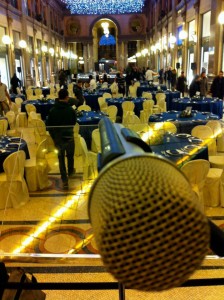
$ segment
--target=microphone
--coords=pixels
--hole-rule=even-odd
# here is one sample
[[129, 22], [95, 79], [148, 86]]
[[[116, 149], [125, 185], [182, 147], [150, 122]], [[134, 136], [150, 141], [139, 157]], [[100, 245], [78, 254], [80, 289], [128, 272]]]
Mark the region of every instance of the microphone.
[[106, 269], [120, 282], [128, 288], [146, 291], [161, 291], [180, 286], [201, 264], [209, 248], [210, 234], [210, 225], [206, 216], [201, 212], [195, 195], [186, 177], [174, 164], [167, 160], [151, 153], [150, 147], [141, 140], [138, 135], [119, 124], [112, 124], [108, 118], [104, 118], [99, 123], [102, 152], [100, 158], [100, 172], [92, 187], [89, 195], [88, 210], [97, 246]]

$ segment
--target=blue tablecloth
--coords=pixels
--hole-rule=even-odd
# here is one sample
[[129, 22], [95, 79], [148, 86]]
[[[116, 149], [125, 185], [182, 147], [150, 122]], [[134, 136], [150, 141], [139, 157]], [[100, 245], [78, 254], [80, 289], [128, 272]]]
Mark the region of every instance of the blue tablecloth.
[[[2, 137], [0, 140], [0, 172], [3, 172], [3, 165], [4, 161], [8, 155], [9, 156], [12, 153], [19, 150], [23, 150], [24, 151], [26, 155], [26, 159], [29, 159], [30, 157], [26, 141], [22, 139], [20, 140], [18, 137], [15, 141], [12, 137]], [[12, 147], [13, 145], [17, 147]], [[11, 148], [10, 146], [11, 143]], [[19, 142], [21, 141], [21, 143]]]
[[141, 97], [143, 92], [145, 91], [147, 92], [158, 91], [158, 87], [161, 88], [159, 89], [163, 91], [167, 90], [167, 89], [166, 85], [151, 85], [143, 84], [137, 88], [137, 96], [140, 97]]
[[48, 116], [50, 109], [54, 106], [55, 102], [55, 100], [52, 100], [50, 99], [46, 101], [38, 100], [32, 100], [24, 101], [21, 106], [21, 112], [26, 112], [25, 105], [28, 104], [33, 104], [36, 108], [37, 113], [40, 113], [41, 115], [42, 120], [46, 120], [47, 115]]
[[180, 111], [184, 110], [188, 106], [192, 107], [193, 110], [196, 110], [204, 112], [211, 112], [214, 114], [218, 115], [221, 120], [223, 116], [223, 101], [220, 99], [216, 99], [210, 98], [198, 99], [182, 98], [180, 99], [173, 99], [172, 102], [170, 110], [176, 110]]
[[[167, 110], [171, 110], [172, 108], [171, 109], [172, 105], [172, 100], [175, 98], [180, 98], [180, 92], [178, 91], [173, 92], [168, 90], [163, 92], [164, 94], [165, 92], [166, 98]], [[156, 96], [157, 92], [152, 92], [153, 100], [155, 100], [155, 104], [156, 102]]]
[[[187, 161], [195, 159], [203, 159], [208, 160], [208, 150], [207, 146], [202, 146], [202, 144], [200, 143], [195, 143], [193, 138], [189, 137], [178, 137], [178, 133], [177, 135], [171, 134], [168, 134], [164, 135], [163, 143], [158, 145], [151, 145], [151, 148], [154, 153], [162, 156], [176, 164], [179, 168], [180, 167], [186, 163]], [[183, 152], [185, 152], [184, 153], [172, 155], [168, 154], [169, 150], [179, 150]], [[186, 148], [190, 146], [191, 147], [195, 146], [195, 150], [193, 151]]]
[[15, 102], [15, 98], [22, 98], [25, 102], [25, 95], [21, 94], [10, 94], [10, 97], [11, 101]]
[[77, 122], [79, 123], [80, 127], [80, 132], [79, 130], [80, 135], [84, 138], [87, 144], [88, 149], [91, 149], [92, 131], [97, 128], [98, 128], [98, 124], [100, 120], [106, 115], [99, 112], [93, 111], [83, 111], [78, 113], [78, 114], [82, 114], [81, 115], [77, 117]]
[[133, 98], [130, 100], [125, 99], [127, 98], [110, 98], [106, 99], [106, 101], [108, 104], [108, 106], [113, 105], [115, 105], [118, 109], [118, 111], [117, 116], [122, 117], [123, 113], [122, 107], [122, 103], [125, 101], [132, 101], [135, 105], [134, 111], [137, 116], [140, 116], [140, 112], [143, 108], [143, 104], [144, 98]]
[[151, 115], [149, 118], [149, 123], [152, 122], [161, 122], [170, 121], [174, 123], [176, 125], [178, 134], [179, 133], [188, 133], [190, 134], [192, 129], [196, 126], [199, 125], [205, 125], [208, 121], [209, 120], [218, 120], [219, 116], [212, 113], [206, 112], [200, 112], [192, 110], [192, 117], [188, 118], [183, 118], [179, 117], [180, 113], [181, 112], [175, 111], [171, 111], [158, 114]]

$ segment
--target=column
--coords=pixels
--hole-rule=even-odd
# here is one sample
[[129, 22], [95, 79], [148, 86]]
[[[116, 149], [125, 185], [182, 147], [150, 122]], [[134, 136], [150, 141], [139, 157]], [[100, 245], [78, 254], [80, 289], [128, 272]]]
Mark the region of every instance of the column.
[[13, 38], [12, 25], [13, 19], [11, 17], [7, 16], [8, 28], [8, 33], [11, 39], [12, 43], [7, 47], [8, 49], [9, 64], [10, 78], [11, 78], [15, 71], [15, 62], [14, 47]]
[[88, 73], [89, 71], [88, 67], [88, 63], [87, 58], [88, 60], [87, 51], [87, 45], [85, 42], [83, 46], [83, 51], [84, 65], [84, 73]]

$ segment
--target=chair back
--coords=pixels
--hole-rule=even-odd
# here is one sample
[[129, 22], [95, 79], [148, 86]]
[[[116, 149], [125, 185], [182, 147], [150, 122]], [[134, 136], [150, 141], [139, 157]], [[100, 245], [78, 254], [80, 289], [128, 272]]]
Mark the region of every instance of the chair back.
[[114, 105], [110, 105], [109, 107], [108, 105], [107, 111], [106, 111], [109, 117], [109, 118], [112, 122], [116, 122], [116, 119], [118, 110], [116, 106]]
[[6, 119], [0, 119], [0, 135], [6, 135], [7, 130], [8, 126], [8, 120]]
[[154, 104], [154, 100], [150, 99], [146, 100], [143, 102], [143, 110], [149, 110], [153, 109]]
[[129, 87], [129, 96], [135, 98], [137, 97], [137, 88], [134, 84], [133, 87], [131, 84]]
[[166, 98], [166, 94], [164, 93], [156, 93], [156, 97], [155, 95], [157, 102], [160, 98], [161, 99], [165, 100]]
[[79, 134], [80, 127], [79, 123], [76, 123], [73, 128], [74, 137], [78, 136]]
[[123, 111], [128, 111], [133, 112], [135, 107], [134, 103], [131, 101], [125, 101], [123, 102], [122, 103], [122, 107]]
[[25, 156], [25, 152], [21, 150], [14, 152], [8, 156], [5, 160], [3, 164], [3, 168], [6, 175], [8, 181], [21, 181], [23, 178], [24, 174]]
[[33, 91], [35, 91], [35, 95], [38, 96], [42, 96], [42, 89], [41, 88], [37, 88]]
[[91, 107], [87, 105], [81, 105], [78, 107], [78, 111], [91, 111]]
[[214, 137], [212, 129], [209, 126], [205, 125], [197, 125], [192, 129], [191, 134], [193, 136], [203, 140], [206, 140], [208, 147], [209, 155], [216, 155], [217, 153], [216, 143], [216, 139]]
[[36, 112], [35, 111], [31, 111], [29, 115], [30, 118], [33, 119], [38, 119], [38, 116]]
[[199, 201], [199, 203], [201, 210], [204, 210], [204, 199], [203, 190], [205, 183], [206, 178], [210, 168], [210, 164], [209, 161], [201, 159], [196, 159], [198, 160], [193, 160], [184, 164], [182, 168], [181, 169], [182, 171], [188, 179], [192, 187], [193, 191], [197, 194]]
[[143, 91], [142, 94], [142, 98], [148, 99], [152, 99], [153, 98], [151, 93], [149, 92]]
[[97, 152], [101, 152], [101, 142], [99, 129], [97, 128], [98, 129], [94, 129], [92, 132], [92, 151]]
[[137, 80], [134, 84], [134, 85], [137, 91], [138, 86], [139, 88], [140, 86], [140, 82], [138, 81]]
[[171, 122], [168, 121], [163, 123], [163, 128], [165, 132], [172, 133], [177, 133], [177, 128], [175, 124]]
[[206, 124], [206, 126], [208, 126], [212, 129], [214, 137], [217, 137], [222, 135], [222, 128], [219, 120], [209, 120]]
[[98, 97], [98, 103], [100, 107], [100, 109], [101, 111], [107, 109], [108, 105], [107, 106], [106, 99], [103, 97]]
[[43, 139], [38, 145], [36, 154], [36, 158], [39, 159], [45, 159], [45, 157], [47, 150], [47, 139]]
[[15, 103], [20, 111], [21, 108], [21, 105], [23, 101], [23, 99], [19, 97], [16, 97], [15, 99]]
[[16, 104], [17, 103], [11, 102], [10, 110], [13, 111], [15, 111], [13, 112], [17, 115], [19, 112], [19, 110]]
[[157, 100], [157, 104], [161, 111], [162, 112], [163, 112], [167, 111], [166, 107], [166, 103], [165, 99], [162, 98], [158, 98]]
[[14, 111], [8, 111], [5, 116], [7, 118], [9, 126], [10, 126], [10, 129], [14, 129], [16, 124], [16, 116]]
[[112, 94], [105, 92], [104, 94], [103, 92], [103, 97], [104, 99], [111, 98], [112, 98]]
[[32, 104], [26, 104], [25, 107], [27, 114], [29, 115], [31, 111], [37, 112], [36, 111], [36, 107]]

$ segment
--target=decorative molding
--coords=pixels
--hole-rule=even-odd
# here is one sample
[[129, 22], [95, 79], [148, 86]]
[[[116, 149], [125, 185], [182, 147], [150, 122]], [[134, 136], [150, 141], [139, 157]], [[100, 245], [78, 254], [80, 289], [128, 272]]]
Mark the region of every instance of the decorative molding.
[[66, 27], [66, 31], [68, 36], [72, 36], [75, 37], [80, 35], [81, 28], [80, 23], [81, 22], [77, 19], [73, 18], [68, 18], [66, 22], [65, 29]]
[[138, 34], [143, 32], [145, 28], [143, 27], [145, 27], [143, 18], [139, 16], [134, 16], [130, 18], [129, 23], [129, 29], [131, 33], [134, 33]]

